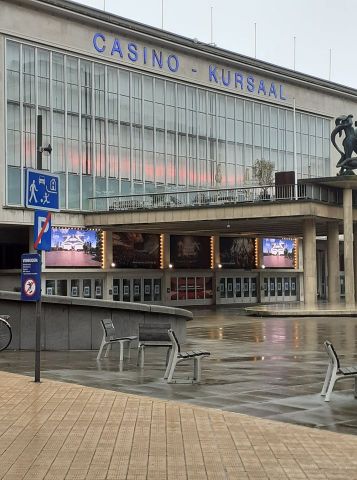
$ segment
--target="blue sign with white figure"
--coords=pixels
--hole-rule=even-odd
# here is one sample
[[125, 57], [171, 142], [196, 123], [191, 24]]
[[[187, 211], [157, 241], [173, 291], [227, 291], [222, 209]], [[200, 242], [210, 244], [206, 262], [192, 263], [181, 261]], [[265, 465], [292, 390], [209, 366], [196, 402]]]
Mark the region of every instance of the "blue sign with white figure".
[[22, 254], [21, 257], [21, 301], [33, 301], [35, 302], [41, 300], [41, 258], [39, 254]]
[[59, 176], [54, 174], [49, 173], [42, 171], [27, 169], [26, 177], [25, 202], [25, 207], [38, 210], [55, 211], [59, 211], [60, 202], [59, 195]]

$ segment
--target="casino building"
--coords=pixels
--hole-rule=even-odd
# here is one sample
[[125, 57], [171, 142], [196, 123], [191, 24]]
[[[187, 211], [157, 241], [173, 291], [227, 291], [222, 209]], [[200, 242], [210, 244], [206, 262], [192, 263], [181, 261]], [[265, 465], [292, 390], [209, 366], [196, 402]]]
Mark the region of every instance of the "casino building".
[[[314, 304], [316, 297], [336, 302], [344, 295], [344, 274], [353, 284], [355, 275], [353, 247], [338, 242], [348, 212], [353, 237], [354, 208], [353, 179], [347, 184], [335, 179], [338, 154], [329, 147], [335, 117], [357, 111], [357, 90], [273, 65], [65, 0], [0, 0], [0, 290], [19, 289], [20, 254], [33, 250], [34, 213], [25, 207], [25, 169], [37, 167], [37, 115], [42, 116], [43, 146], [52, 145], [52, 154], [42, 158], [42, 170], [59, 174], [61, 212], [53, 214], [51, 251], [43, 255], [43, 290], [46, 294], [175, 305], [250, 303], [302, 300]], [[262, 174], [270, 170], [268, 186]], [[352, 288], [347, 302], [355, 298]]]

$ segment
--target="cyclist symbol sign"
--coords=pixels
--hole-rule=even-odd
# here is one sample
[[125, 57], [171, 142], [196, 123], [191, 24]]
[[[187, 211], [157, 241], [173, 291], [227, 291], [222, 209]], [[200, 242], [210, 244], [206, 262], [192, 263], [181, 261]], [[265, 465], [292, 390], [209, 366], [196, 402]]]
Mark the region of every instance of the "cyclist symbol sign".
[[24, 293], [27, 297], [32, 298], [36, 292], [36, 282], [34, 278], [29, 278], [25, 280], [24, 285]]
[[35, 302], [40, 300], [41, 296], [41, 259], [39, 254], [23, 254], [21, 257], [21, 301], [31, 301]]

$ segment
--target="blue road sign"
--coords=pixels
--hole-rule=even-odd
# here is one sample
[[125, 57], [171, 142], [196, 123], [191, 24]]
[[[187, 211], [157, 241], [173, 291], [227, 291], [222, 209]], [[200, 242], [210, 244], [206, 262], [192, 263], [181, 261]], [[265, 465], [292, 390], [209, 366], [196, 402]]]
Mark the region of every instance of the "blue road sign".
[[45, 211], [40, 211], [36, 210], [34, 217], [34, 249], [38, 250], [51, 251], [51, 212]]
[[41, 258], [39, 254], [22, 254], [21, 257], [21, 301], [33, 301], [35, 302], [41, 300]]
[[50, 211], [59, 211], [60, 202], [59, 195], [59, 176], [42, 171], [27, 169], [26, 177], [25, 200], [25, 206], [32, 209]]

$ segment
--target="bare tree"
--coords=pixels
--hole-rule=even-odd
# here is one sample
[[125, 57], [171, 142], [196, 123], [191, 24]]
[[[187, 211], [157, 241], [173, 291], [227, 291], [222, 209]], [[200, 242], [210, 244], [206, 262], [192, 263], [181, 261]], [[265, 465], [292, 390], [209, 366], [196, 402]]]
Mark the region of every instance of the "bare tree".
[[256, 160], [253, 166], [253, 173], [254, 177], [258, 182], [258, 183], [262, 188], [262, 194], [266, 199], [268, 195], [268, 191], [266, 187], [272, 185], [274, 182], [273, 174], [274, 170], [274, 163], [269, 160], [262, 159], [260, 160]]

